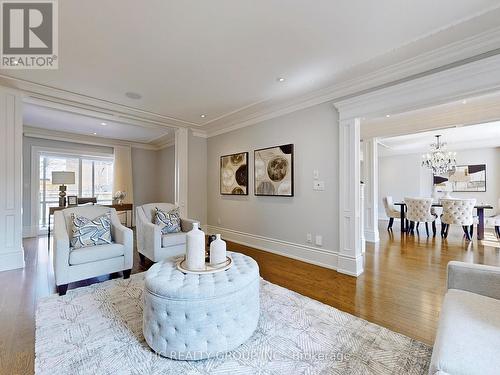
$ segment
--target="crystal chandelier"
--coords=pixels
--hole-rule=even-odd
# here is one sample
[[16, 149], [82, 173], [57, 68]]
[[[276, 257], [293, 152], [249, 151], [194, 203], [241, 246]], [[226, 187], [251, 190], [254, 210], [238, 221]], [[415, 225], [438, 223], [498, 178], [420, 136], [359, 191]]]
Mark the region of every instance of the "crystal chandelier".
[[451, 171], [455, 168], [456, 164], [456, 152], [450, 152], [446, 151], [446, 143], [440, 141], [441, 135], [436, 135], [436, 143], [433, 143], [430, 145], [432, 149], [430, 153], [422, 155], [422, 166], [426, 167], [432, 170], [435, 175], [444, 175]]

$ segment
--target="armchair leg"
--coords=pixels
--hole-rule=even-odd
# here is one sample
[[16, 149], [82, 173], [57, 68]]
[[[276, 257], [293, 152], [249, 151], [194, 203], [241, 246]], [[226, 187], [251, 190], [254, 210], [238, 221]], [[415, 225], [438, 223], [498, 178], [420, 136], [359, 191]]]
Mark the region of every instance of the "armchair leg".
[[124, 270], [123, 273], [123, 278], [126, 279], [130, 278], [131, 273], [131, 269], [127, 269], [129, 270]]
[[437, 236], [436, 235], [436, 222], [434, 221], [433, 220], [432, 225], [433, 237]]
[[427, 237], [429, 237], [429, 231], [428, 222], [425, 222], [425, 226], [426, 232]]
[[391, 230], [393, 225], [394, 220], [395, 219], [391, 217], [389, 220], [389, 222], [387, 230]]
[[139, 251], [138, 255], [139, 253], [140, 263], [142, 265], [144, 265], [145, 261], [145, 256], [141, 253]]
[[472, 240], [473, 237], [474, 229], [474, 225], [471, 225], [470, 228], [470, 236]]
[[445, 240], [448, 236], [449, 230], [450, 225], [448, 224], [446, 224], [444, 234], [444, 235]]
[[60, 296], [62, 296], [66, 294], [68, 288], [68, 284], [63, 284], [56, 287], [57, 291]]
[[500, 240], [500, 226], [495, 226], [496, 237], [497, 236]]

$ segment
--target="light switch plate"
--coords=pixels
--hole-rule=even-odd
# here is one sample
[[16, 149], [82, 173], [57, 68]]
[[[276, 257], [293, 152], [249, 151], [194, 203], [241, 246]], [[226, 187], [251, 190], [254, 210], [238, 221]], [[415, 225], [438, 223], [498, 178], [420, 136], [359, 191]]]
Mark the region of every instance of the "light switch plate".
[[314, 170], [313, 172], [313, 176], [314, 180], [318, 180], [319, 178], [319, 170]]
[[307, 243], [312, 243], [312, 235], [311, 233], [307, 233], [306, 238]]

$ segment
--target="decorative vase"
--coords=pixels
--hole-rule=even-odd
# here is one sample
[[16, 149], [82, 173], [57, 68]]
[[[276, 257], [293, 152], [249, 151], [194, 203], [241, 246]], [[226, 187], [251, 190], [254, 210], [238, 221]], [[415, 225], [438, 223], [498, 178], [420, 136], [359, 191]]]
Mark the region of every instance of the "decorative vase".
[[226, 242], [221, 239], [221, 235], [220, 234], [216, 234], [216, 239], [210, 243], [210, 264], [213, 266], [217, 265], [226, 261]]
[[186, 238], [186, 267], [190, 270], [196, 271], [205, 269], [205, 235], [203, 231], [199, 229], [199, 224], [194, 222], [192, 230], [187, 233]]

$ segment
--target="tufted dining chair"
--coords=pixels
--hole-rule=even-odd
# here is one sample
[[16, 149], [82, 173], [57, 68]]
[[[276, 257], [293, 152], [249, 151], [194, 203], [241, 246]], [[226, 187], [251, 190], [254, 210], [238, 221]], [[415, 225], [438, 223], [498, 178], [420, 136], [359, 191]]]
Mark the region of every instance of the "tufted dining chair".
[[418, 225], [420, 222], [424, 222], [426, 227], [426, 233], [429, 237], [429, 232], [428, 223], [432, 223], [433, 236], [437, 235], [436, 234], [436, 228], [435, 221], [437, 217], [436, 215], [431, 213], [432, 202], [432, 198], [404, 198], [407, 208], [407, 219], [410, 223], [408, 232], [411, 234], [414, 234], [415, 224], [418, 232]]
[[441, 217], [442, 226], [441, 235], [445, 238], [447, 238], [450, 225], [461, 225], [464, 231], [466, 239], [470, 241], [472, 237], [472, 228], [474, 223], [473, 210], [476, 203], [476, 199], [443, 199], [440, 200], [443, 207], [443, 213]]
[[494, 227], [495, 234], [499, 240], [500, 238], [500, 199], [499, 197], [497, 204], [497, 212], [496, 216], [487, 217], [485, 223], [486, 225], [490, 227]]
[[400, 213], [396, 208], [393, 202], [393, 200], [392, 196], [385, 196], [387, 197], [383, 197], [383, 201], [385, 212], [388, 218], [389, 218], [389, 222], [387, 230], [392, 230], [393, 223], [395, 218], [400, 218]]

